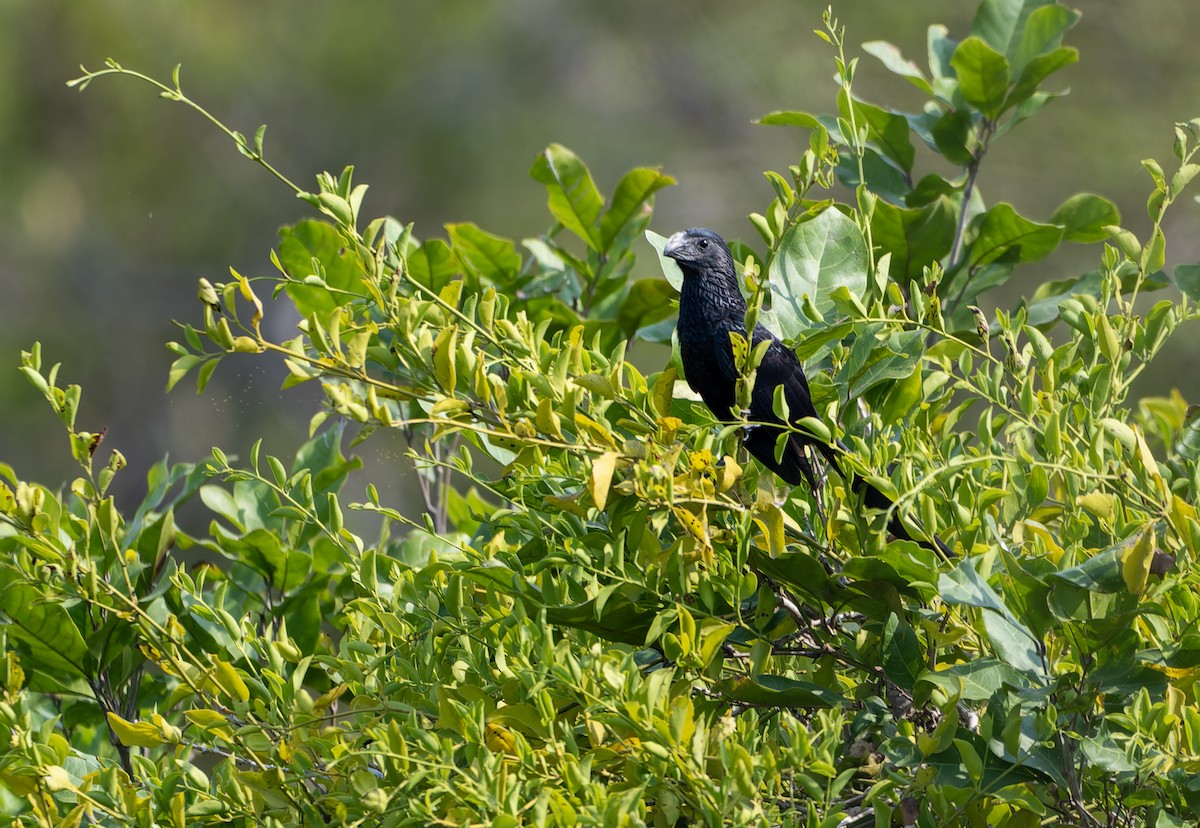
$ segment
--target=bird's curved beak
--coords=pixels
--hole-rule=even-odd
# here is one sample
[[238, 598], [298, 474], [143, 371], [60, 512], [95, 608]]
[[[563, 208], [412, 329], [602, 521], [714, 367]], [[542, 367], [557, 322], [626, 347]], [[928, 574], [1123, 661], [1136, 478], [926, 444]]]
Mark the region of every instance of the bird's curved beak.
[[686, 245], [687, 239], [684, 231], [679, 231], [670, 237], [664, 246], [662, 253], [664, 257], [670, 258], [678, 260], [680, 253]]

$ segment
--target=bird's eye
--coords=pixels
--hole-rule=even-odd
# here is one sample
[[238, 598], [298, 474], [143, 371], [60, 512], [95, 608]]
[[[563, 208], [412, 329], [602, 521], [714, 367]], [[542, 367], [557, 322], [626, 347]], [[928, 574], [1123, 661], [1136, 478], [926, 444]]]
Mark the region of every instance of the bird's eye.
[[699, 247], [706, 250], [709, 245], [709, 241], [706, 239], [701, 239], [699, 242]]

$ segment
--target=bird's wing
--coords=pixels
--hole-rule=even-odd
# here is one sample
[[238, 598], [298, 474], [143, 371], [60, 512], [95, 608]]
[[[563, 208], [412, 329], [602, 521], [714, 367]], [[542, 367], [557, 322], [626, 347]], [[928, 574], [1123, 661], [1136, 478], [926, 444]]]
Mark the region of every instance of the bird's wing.
[[713, 343], [717, 364], [723, 378], [731, 383], [736, 382], [740, 375], [734, 358], [731, 334], [736, 333], [745, 338], [745, 329], [740, 319], [726, 318], [717, 323], [713, 338]]

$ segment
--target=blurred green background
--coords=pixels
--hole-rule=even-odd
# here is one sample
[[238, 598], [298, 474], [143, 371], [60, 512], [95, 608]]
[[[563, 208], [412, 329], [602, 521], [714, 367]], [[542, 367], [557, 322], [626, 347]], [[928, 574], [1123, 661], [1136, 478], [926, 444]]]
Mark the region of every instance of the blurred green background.
[[[82, 95], [64, 85], [82, 63], [98, 69], [106, 57], [163, 79], [181, 62], [184, 91], [228, 124], [247, 133], [266, 122], [268, 159], [303, 187], [320, 171], [354, 164], [357, 181], [371, 184], [364, 212], [416, 222], [418, 236], [437, 235], [444, 222], [470, 220], [498, 234], [528, 237], [548, 226], [543, 190], [526, 176], [534, 155], [553, 140], [566, 144], [588, 161], [603, 192], [631, 166], [660, 165], [680, 183], [659, 196], [654, 228], [661, 233], [699, 224], [756, 244], [746, 213], [763, 209], [773, 196], [760, 171], [787, 168], [807, 145], [805, 131], [755, 126], [751, 120], [775, 109], [832, 110], [832, 52], [812, 34], [826, 2], [639, 2], [635, 0], [437, 0], [269, 3], [5, 0], [0, 6], [0, 457], [24, 477], [55, 484], [74, 475], [63, 430], [16, 368], [20, 350], [41, 339], [46, 362], [64, 362], [60, 380], [84, 385], [80, 429], [108, 429], [107, 445], [122, 449], [132, 464], [122, 481], [124, 496], [140, 495], [146, 466], [168, 452], [177, 460], [201, 460], [215, 444], [242, 455], [255, 437], [266, 434], [266, 450], [290, 457], [319, 398], [316, 388], [278, 392], [284, 370], [262, 358], [223, 362], [204, 397], [195, 397], [190, 380], [164, 396], [173, 319], [197, 321], [196, 279], [225, 280], [230, 265], [249, 276], [267, 273], [277, 227], [312, 213], [193, 112], [157, 99], [153, 89], [125, 78], [101, 79]], [[1170, 160], [1173, 122], [1200, 115], [1200, 5], [1191, 0], [1090, 0], [1067, 43], [1081, 49], [1081, 62], [1061, 74], [1073, 91], [996, 144], [979, 179], [988, 203], [1006, 199], [1032, 218], [1045, 220], [1060, 201], [1083, 189], [1117, 200], [1125, 225], [1144, 235], [1149, 181], [1137, 162], [1146, 157]], [[852, 48], [867, 40], [889, 39], [924, 67], [926, 26], [943, 22], [957, 38], [966, 35], [976, 4], [957, 0], [900, 3], [877, 0], [844, 0], [833, 4]], [[1200, 395], [1195, 334], [1184, 334], [1145, 379], [1141, 394], [1179, 389], [1194, 402]], [[855, 89], [886, 106], [916, 106], [916, 92], [864, 55]], [[1090, 270], [1100, 251], [1095, 247], [1075, 250], [1015, 278], [1004, 303], [1031, 292], [1041, 279]], [[1189, 199], [1175, 210], [1167, 229], [1169, 263], [1200, 261], [1197, 205]], [[382, 488], [407, 489], [390, 458], [403, 447], [383, 437], [365, 450], [383, 457], [370, 474]], [[268, 304], [273, 336], [288, 336], [293, 320]], [[635, 275], [659, 275], [654, 257], [647, 256]]]

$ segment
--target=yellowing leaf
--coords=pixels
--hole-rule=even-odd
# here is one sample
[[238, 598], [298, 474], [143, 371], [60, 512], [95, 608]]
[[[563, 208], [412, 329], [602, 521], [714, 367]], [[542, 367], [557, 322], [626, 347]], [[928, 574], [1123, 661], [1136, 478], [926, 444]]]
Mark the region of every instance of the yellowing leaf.
[[500, 724], [492, 722], [485, 725], [485, 743], [490, 751], [500, 753], [514, 753], [516, 744], [516, 739], [512, 732]]
[[313, 704], [313, 709], [316, 713], [322, 711], [330, 706], [335, 702], [348, 690], [348, 685], [344, 684], [339, 684], [317, 698]]
[[182, 712], [184, 717], [193, 724], [203, 728], [207, 728], [219, 725], [223, 725], [227, 722], [225, 716], [214, 710], [208, 709], [195, 709]]
[[1164, 494], [1167, 494], [1166, 484], [1161, 475], [1156, 461], [1140, 429], [1135, 429], [1139, 456], [1141, 463], [1147, 472], [1158, 485]]
[[111, 731], [123, 745], [133, 747], [158, 747], [167, 743], [158, 730], [151, 724], [147, 722], [130, 722], [110, 711], [107, 715], [108, 724]]
[[457, 381], [455, 352], [457, 348], [457, 328], [450, 326], [443, 329], [436, 338], [433, 347], [433, 363], [435, 376], [444, 391], [448, 394], [453, 395]]
[[689, 534], [705, 546], [709, 543], [707, 523], [702, 516], [698, 516], [686, 509], [672, 505], [672, 512]]
[[1111, 520], [1114, 514], [1116, 505], [1116, 497], [1110, 493], [1102, 492], [1091, 492], [1076, 497], [1076, 503], [1092, 514], [1104, 520]]
[[606, 452], [593, 461], [590, 477], [591, 491], [593, 500], [598, 510], [603, 510], [605, 507], [615, 469], [615, 465], [619, 455], [614, 452]]
[[440, 400], [433, 405], [430, 410], [430, 416], [433, 417], [445, 416], [451, 418], [460, 413], [470, 410], [470, 405], [465, 401], [450, 397], [447, 397]]
[[74, 785], [71, 780], [69, 773], [62, 767], [58, 765], [54, 765], [45, 768], [43, 778], [44, 783], [49, 790], [53, 791], [74, 789]]
[[214, 666], [213, 681], [228, 694], [237, 700], [245, 702], [249, 700], [250, 695], [248, 687], [236, 670], [231, 664], [219, 659], [214, 659]]
[[653, 409], [660, 417], [666, 417], [670, 414], [674, 385], [678, 375], [677, 369], [673, 365], [660, 373], [656, 380], [651, 400]]
[[552, 399], [544, 398], [539, 401], [535, 418], [535, 422], [539, 430], [543, 433], [560, 440], [563, 439], [560, 425], [561, 419], [554, 410]]
[[1155, 534], [1153, 528], [1146, 528], [1136, 542], [1126, 550], [1122, 559], [1122, 575], [1129, 592], [1134, 595], [1141, 595], [1144, 591], [1148, 580], [1155, 547]]
[[785, 551], [786, 545], [786, 540], [784, 528], [784, 517], [782, 511], [772, 503], [764, 503], [756, 511], [754, 522], [763, 533], [763, 537], [760, 543], [767, 548], [772, 557], [777, 557]]

